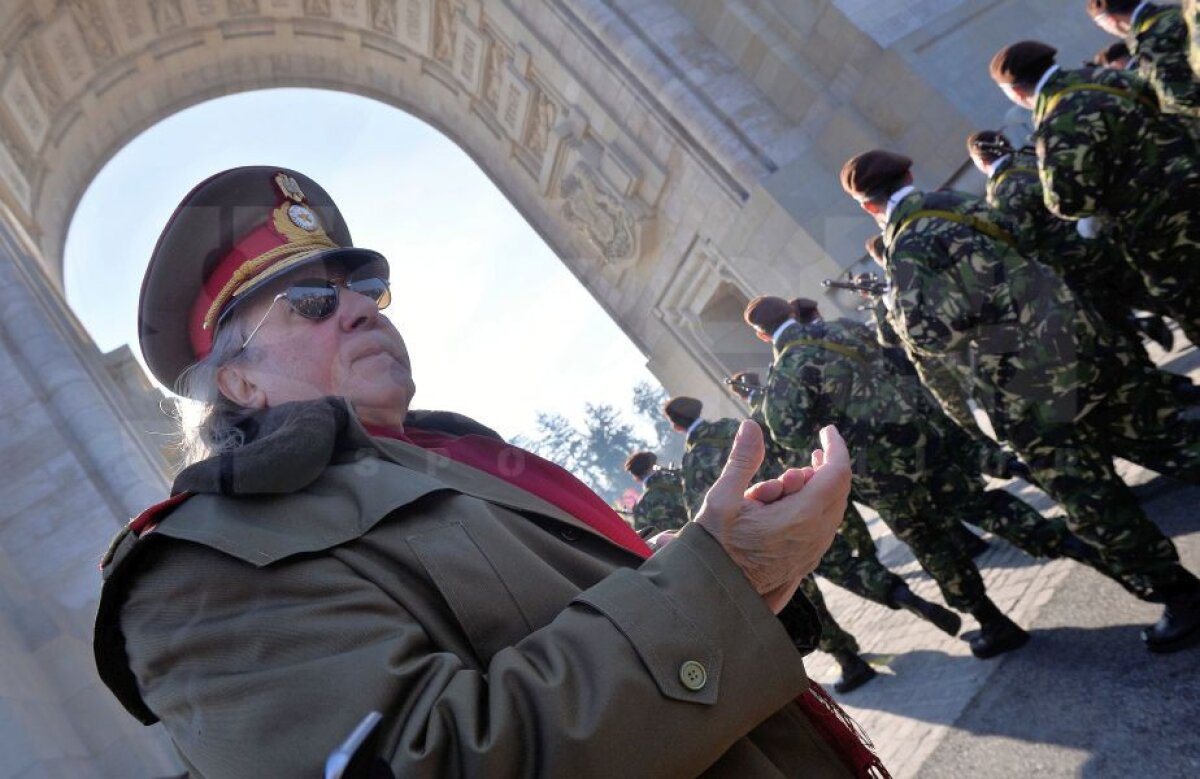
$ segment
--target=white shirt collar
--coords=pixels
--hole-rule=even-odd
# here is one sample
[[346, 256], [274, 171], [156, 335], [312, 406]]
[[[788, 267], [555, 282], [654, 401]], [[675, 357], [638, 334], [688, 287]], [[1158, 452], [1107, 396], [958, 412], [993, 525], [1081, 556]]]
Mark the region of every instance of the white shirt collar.
[[793, 324], [797, 324], [796, 319], [789, 318], [775, 330], [771, 337], [772, 343], [776, 343], [784, 330]]
[[685, 439], [689, 437], [694, 430], [704, 421], [698, 418], [690, 425], [685, 433]]
[[989, 166], [988, 173], [989, 177], [994, 176], [1003, 164], [1011, 159], [1013, 155], [1009, 154], [1001, 157], [992, 162]]
[[1040, 95], [1047, 82], [1053, 74], [1060, 70], [1060, 66], [1056, 64], [1048, 69], [1043, 75], [1036, 86], [1034, 96], [1036, 100]]
[[1131, 27], [1136, 27], [1141, 13], [1149, 4], [1148, 0], [1143, 0], [1133, 11], [1130, 16], [1130, 23]]
[[896, 191], [888, 200], [886, 214], [886, 221], [890, 221], [893, 212], [902, 200], [916, 189], [914, 185], [908, 185]]

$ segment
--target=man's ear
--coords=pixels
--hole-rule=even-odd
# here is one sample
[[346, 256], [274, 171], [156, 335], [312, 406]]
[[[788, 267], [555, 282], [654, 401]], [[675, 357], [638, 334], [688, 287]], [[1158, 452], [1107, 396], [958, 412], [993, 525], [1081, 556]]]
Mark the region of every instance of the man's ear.
[[224, 365], [218, 369], [216, 378], [219, 391], [229, 400], [244, 408], [260, 409], [267, 407], [267, 399], [264, 391], [253, 382], [246, 374], [244, 367], [239, 365]]
[[772, 339], [771, 335], [756, 327], [754, 330], [757, 338], [762, 341], [768, 343], [772, 343]]

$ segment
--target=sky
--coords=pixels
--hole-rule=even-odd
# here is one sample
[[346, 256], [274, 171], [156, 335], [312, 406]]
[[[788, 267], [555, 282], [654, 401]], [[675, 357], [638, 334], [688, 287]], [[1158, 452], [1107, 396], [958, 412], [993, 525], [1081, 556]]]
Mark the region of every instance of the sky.
[[413, 407], [452, 410], [472, 416], [508, 437], [533, 434], [539, 410], [581, 420], [585, 403], [610, 403], [632, 420], [631, 390], [640, 380], [655, 382], [642, 355], [469, 156], [440, 132], [401, 110], [358, 96], [322, 90], [275, 89], [218, 98], [174, 114], [144, 132], [119, 151], [94, 179], [78, 206], [68, 234], [64, 266], [67, 300], [103, 352], [128, 343], [140, 360], [136, 336], [136, 307], [142, 276], [159, 232], [183, 196], [197, 183], [219, 170], [244, 165], [276, 165], [301, 171], [322, 185], [342, 210], [356, 245], [380, 250], [391, 263], [393, 302], [387, 312], [406, 339], [418, 388]]

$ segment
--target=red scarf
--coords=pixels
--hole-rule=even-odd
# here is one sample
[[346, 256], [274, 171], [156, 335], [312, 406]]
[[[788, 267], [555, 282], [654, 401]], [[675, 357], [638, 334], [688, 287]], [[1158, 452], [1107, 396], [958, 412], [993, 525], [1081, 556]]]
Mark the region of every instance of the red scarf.
[[[531, 493], [577, 518], [618, 545], [646, 558], [653, 552], [619, 515], [588, 487], [564, 469], [535, 455], [496, 439], [477, 435], [458, 436], [411, 428], [401, 434], [367, 427], [371, 434], [405, 441], [502, 479]], [[890, 779], [868, 737], [818, 683], [811, 682], [809, 688], [795, 700], [810, 722], [855, 776], [861, 779]]]

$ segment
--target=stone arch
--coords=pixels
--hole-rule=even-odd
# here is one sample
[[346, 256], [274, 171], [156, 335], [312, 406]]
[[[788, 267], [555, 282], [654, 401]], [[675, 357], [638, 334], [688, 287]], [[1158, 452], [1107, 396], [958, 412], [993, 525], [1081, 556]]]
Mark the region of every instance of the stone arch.
[[[763, 293], [810, 294], [858, 256], [871, 226], [839, 192], [835, 174], [843, 159], [870, 146], [890, 146], [919, 160], [923, 183], [942, 183], [960, 166], [962, 137], [1004, 115], [1003, 99], [960, 78], [938, 83], [939, 60], [977, 61], [1006, 40], [995, 37], [1042, 13], [1043, 0], [1015, 0], [980, 11], [975, 3], [901, 3], [915, 22], [881, 31], [861, 19], [869, 5], [840, 0], [368, 0], [29, 0], [0, 6], [0, 398], [0, 468], [0, 688], [21, 690], [20, 699], [0, 699], [0, 716], [29, 745], [12, 774], [36, 765], [78, 777], [169, 773], [170, 754], [125, 717], [89, 673], [88, 632], [94, 606], [96, 554], [119, 524], [166, 493], [162, 459], [142, 433], [155, 410], [126, 354], [100, 355], [62, 300], [62, 245], [77, 200], [105, 161], [137, 132], [179, 109], [212, 97], [262, 87], [315, 85], [369, 96], [411, 112], [448, 134], [474, 158], [639, 348], [669, 392], [697, 395], [717, 414], [740, 412], [719, 381], [743, 355], [733, 320], [738, 301]], [[828, 300], [827, 313], [853, 308], [851, 297]], [[299, 118], [283, 117], [278, 131], [297, 131]], [[1073, 46], [1072, 57], [1096, 48], [1089, 41]]]

